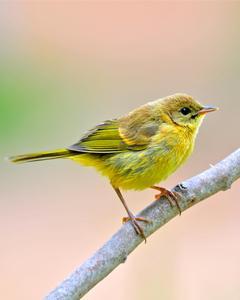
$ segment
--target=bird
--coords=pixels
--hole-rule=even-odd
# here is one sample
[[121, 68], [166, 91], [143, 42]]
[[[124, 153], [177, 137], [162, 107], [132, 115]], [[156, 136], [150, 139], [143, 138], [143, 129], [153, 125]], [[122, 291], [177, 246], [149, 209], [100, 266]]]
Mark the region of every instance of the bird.
[[68, 147], [51, 151], [47, 151], [14, 156], [8, 158], [15, 163], [20, 163], [62, 158], [70, 159], [84, 166], [91, 166], [109, 179], [110, 183], [121, 201], [127, 213], [128, 217], [123, 218], [124, 223], [130, 221], [136, 233], [146, 240], [146, 238], [140, 222], [149, 222], [149, 220], [135, 216], [128, 207], [121, 190], [143, 190], [147, 188], [152, 188], [160, 192], [156, 197], [158, 200], [164, 194], [172, 205], [176, 204], [181, 214], [180, 207], [178, 203], [178, 199], [174, 193], [162, 187], [155, 185], [165, 180], [181, 166], [191, 154], [194, 148], [196, 137], [200, 126], [206, 114], [217, 110], [217, 108], [212, 106], [204, 106], [188, 94], [178, 93], [153, 101], [149, 102], [135, 109], [124, 116], [102, 122], [87, 132], [75, 143]]

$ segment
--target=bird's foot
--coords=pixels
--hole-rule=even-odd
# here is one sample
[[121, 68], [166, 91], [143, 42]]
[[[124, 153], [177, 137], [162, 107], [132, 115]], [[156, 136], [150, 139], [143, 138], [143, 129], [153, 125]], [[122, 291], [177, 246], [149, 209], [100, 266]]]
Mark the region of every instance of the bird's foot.
[[[144, 218], [140, 217], [135, 217], [135, 220], [138, 221], [145, 222], [146, 223], [150, 223], [150, 221]], [[124, 217], [123, 216], [122, 221], [123, 224], [131, 220], [130, 217]]]
[[175, 204], [177, 206], [179, 213], [180, 216], [181, 214], [181, 209], [179, 203], [179, 196], [176, 192], [172, 192], [164, 188], [156, 186], [152, 186], [151, 188], [159, 191], [160, 193], [156, 195], [155, 194], [155, 199], [159, 201], [162, 196], [166, 196], [166, 197], [169, 202], [172, 208]]
[[122, 220], [123, 223], [125, 223], [129, 221], [131, 222], [134, 229], [136, 233], [142, 237], [145, 241], [146, 244], [146, 237], [142, 228], [139, 224], [138, 221], [148, 223], [150, 223], [150, 221], [144, 218], [140, 217], [136, 217], [133, 215], [132, 215], [128, 217], [124, 217]]

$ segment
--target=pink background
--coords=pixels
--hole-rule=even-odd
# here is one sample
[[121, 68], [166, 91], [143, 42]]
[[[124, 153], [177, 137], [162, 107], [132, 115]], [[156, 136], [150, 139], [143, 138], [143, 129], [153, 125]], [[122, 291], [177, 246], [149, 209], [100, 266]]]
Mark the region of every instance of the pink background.
[[[0, 3], [0, 77], [3, 92], [0, 96], [1, 110], [1, 156], [51, 149], [72, 145], [88, 129], [106, 119], [117, 117], [146, 102], [177, 92], [187, 92], [203, 103], [219, 106], [220, 111], [207, 117], [199, 133], [195, 152], [186, 164], [163, 184], [167, 188], [209, 167], [239, 147], [239, 120], [240, 108], [239, 91], [240, 69], [240, 2], [126, 2], [91, 2], [62, 2], [48, 1], [36, 3], [30, 1], [20, 4]], [[119, 228], [124, 211], [120, 203], [106, 179], [101, 177], [92, 168], [83, 168], [65, 159], [19, 166], [2, 161], [0, 171], [0, 287], [2, 299], [41, 299], [109, 238]], [[216, 195], [185, 212], [148, 239], [147, 245], [142, 245], [130, 256], [128, 260], [84, 297], [89, 300], [107, 299], [168, 300], [239, 300], [240, 290], [239, 181], [230, 190]], [[136, 212], [152, 201], [154, 192], [147, 190], [142, 192], [127, 192], [125, 196], [130, 207]]]

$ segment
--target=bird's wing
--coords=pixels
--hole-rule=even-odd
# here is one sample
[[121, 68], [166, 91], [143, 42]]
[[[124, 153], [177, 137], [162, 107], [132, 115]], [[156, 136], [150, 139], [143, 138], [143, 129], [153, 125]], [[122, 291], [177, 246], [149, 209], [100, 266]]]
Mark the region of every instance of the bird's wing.
[[86, 133], [78, 142], [67, 148], [70, 150], [79, 152], [94, 153], [112, 153], [121, 152], [127, 149], [126, 145], [121, 137], [120, 138], [118, 127], [118, 122], [115, 120], [110, 120], [98, 125], [91, 130]]
[[116, 153], [123, 152], [129, 150], [137, 151], [145, 149], [149, 144], [152, 137], [159, 129], [159, 125], [156, 121], [152, 121], [147, 118], [141, 122], [138, 122], [134, 117], [134, 121], [131, 122], [129, 116], [124, 118], [118, 119], [105, 121], [104, 123], [98, 125], [88, 132], [75, 144], [67, 148], [73, 151], [88, 153]]

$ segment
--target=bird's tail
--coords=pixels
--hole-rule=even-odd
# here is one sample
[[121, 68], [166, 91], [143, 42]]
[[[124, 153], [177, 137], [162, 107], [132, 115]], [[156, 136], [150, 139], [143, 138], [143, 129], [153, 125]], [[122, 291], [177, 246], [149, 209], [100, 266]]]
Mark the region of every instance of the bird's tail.
[[30, 153], [22, 155], [13, 156], [8, 158], [11, 162], [17, 163], [21, 163], [37, 161], [55, 159], [60, 158], [64, 158], [69, 157], [74, 155], [73, 152], [66, 149], [59, 149], [57, 150], [44, 152]]

